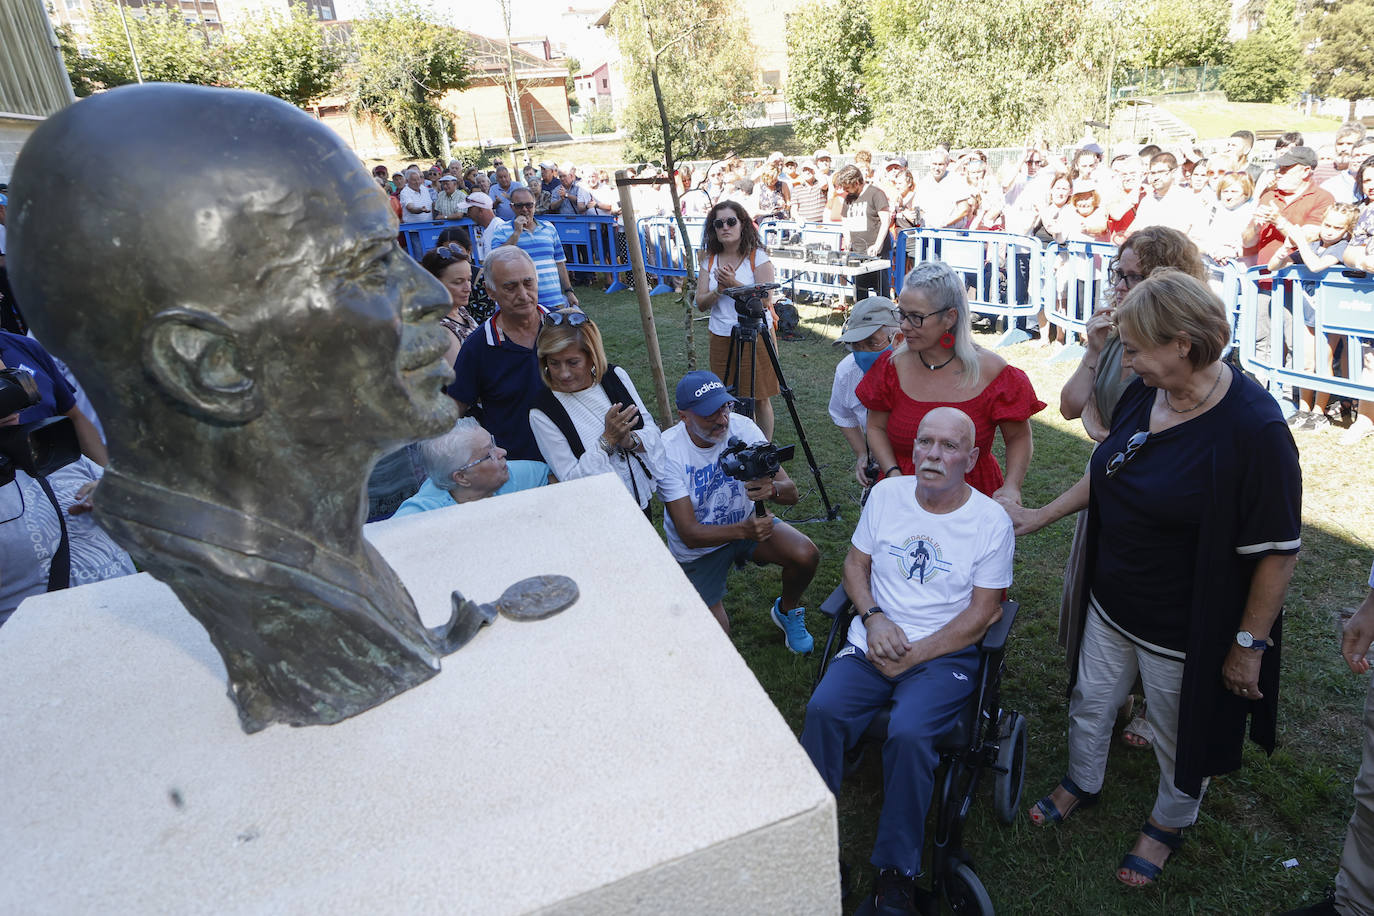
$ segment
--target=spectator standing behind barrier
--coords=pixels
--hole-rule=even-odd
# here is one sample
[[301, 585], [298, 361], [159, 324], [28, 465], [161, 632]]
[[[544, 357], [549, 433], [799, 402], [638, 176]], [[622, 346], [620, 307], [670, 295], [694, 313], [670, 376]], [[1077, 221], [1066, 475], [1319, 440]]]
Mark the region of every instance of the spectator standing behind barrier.
[[825, 185], [818, 177], [815, 164], [808, 159], [801, 163], [799, 172], [800, 178], [792, 187], [791, 208], [793, 218], [799, 222], [818, 223], [824, 219], [827, 190]]
[[496, 178], [488, 193], [493, 203], [492, 209], [497, 217], [508, 222], [514, 220], [514, 212], [511, 207], [510, 196], [515, 189], [525, 187], [522, 183], [514, 180], [509, 169], [503, 165], [496, 167]]
[[[1315, 227], [1321, 223], [1328, 206], [1334, 202], [1330, 194], [1315, 185], [1310, 179], [1318, 161], [1315, 152], [1298, 144], [1275, 160], [1272, 186], [1262, 193], [1251, 221], [1242, 229], [1242, 241], [1247, 259], [1253, 258], [1253, 263], [1266, 264], [1284, 243], [1284, 235], [1277, 223], [1279, 216], [1298, 226]], [[1269, 360], [1272, 334], [1270, 308], [1271, 281], [1263, 280], [1260, 284], [1260, 293], [1256, 318], [1256, 352], [1261, 361]], [[1282, 328], [1279, 333], [1277, 353], [1282, 354], [1287, 328]], [[1292, 316], [1285, 316], [1286, 323]]]
[[472, 417], [459, 418], [452, 430], [438, 437], [420, 442], [418, 446], [420, 461], [426, 477], [416, 493], [401, 504], [392, 517], [400, 517], [546, 485], [549, 480], [549, 468], [541, 461], [523, 460], [507, 461], [507, 452], [497, 444], [493, 436]]
[[[917, 264], [906, 276], [898, 302], [904, 341], [890, 353], [882, 353], [856, 389], [857, 396], [868, 410], [867, 443], [884, 476], [913, 474], [912, 446], [921, 421], [933, 407], [956, 404], [975, 424], [979, 456], [967, 480], [979, 492], [1017, 502], [1033, 450], [1030, 417], [1044, 408], [1025, 373], [1007, 364], [999, 355], [973, 344], [966, 290], [960, 278], [942, 261]], [[1005, 478], [991, 449], [998, 430], [1004, 441], [1007, 465]]]
[[1006, 229], [1004, 196], [997, 178], [989, 173], [986, 155], [982, 150], [973, 150], [966, 165], [965, 179], [974, 195], [971, 214], [966, 225], [969, 229], [993, 231], [1001, 231]]
[[423, 186], [423, 177], [417, 168], [405, 172], [406, 186], [400, 190], [398, 197], [402, 209], [401, 220], [403, 224], [433, 220], [433, 198], [429, 190]]
[[938, 740], [953, 727], [979, 680], [978, 642], [1001, 614], [1001, 594], [1012, 582], [1014, 539], [1006, 513], [992, 499], [972, 490], [964, 478], [977, 460], [973, 423], [957, 409], [943, 406], [928, 413], [916, 438], [915, 459], [921, 472], [915, 477], [878, 482], [864, 508], [844, 564], [844, 588], [857, 611], [842, 647], [808, 703], [801, 743], [832, 793], [840, 795], [847, 757], [879, 710], [890, 709], [890, 722], [883, 748], [883, 800], [871, 862], [878, 870], [872, 911], [883, 916], [934, 911], [933, 902], [914, 882], [921, 869], [926, 821], [934, 791]]
[[541, 455], [529, 425], [529, 410], [543, 385], [534, 346], [545, 309], [538, 303], [538, 279], [534, 263], [522, 249], [503, 245], [495, 249], [483, 269], [489, 290], [499, 305], [498, 312], [465, 340], [454, 365], [455, 379], [446, 391], [458, 403], [462, 413], [474, 415], [495, 437], [497, 443], [518, 460], [541, 460]]
[[651, 521], [651, 498], [668, 472], [668, 463], [657, 425], [625, 370], [608, 362], [598, 327], [579, 310], [565, 310], [545, 315], [536, 348], [546, 389], [538, 394], [530, 414], [530, 424], [542, 454], [560, 482], [610, 472], [615, 473]]
[[592, 196], [578, 179], [576, 168], [572, 163], [564, 163], [558, 170], [559, 183], [549, 196], [547, 212], [565, 216], [574, 216], [586, 213], [592, 204]]
[[1137, 155], [1124, 155], [1114, 158], [1112, 168], [1115, 184], [1110, 195], [1105, 195], [1108, 241], [1119, 246], [1125, 240], [1137, 216], [1141, 202], [1149, 191], [1144, 182], [1145, 167]]
[[1017, 234], [1029, 234], [1029, 228], [1035, 217], [1036, 203], [1048, 196], [1049, 183], [1054, 177], [1053, 171], [1048, 168], [1049, 160], [1043, 148], [1033, 144], [1027, 147], [1015, 170], [1009, 173], [1003, 185], [1007, 230]]
[[781, 566], [781, 594], [772, 607], [769, 617], [784, 632], [787, 649], [800, 655], [812, 651], [813, 639], [805, 627], [803, 595], [819, 564], [819, 551], [810, 539], [769, 512], [756, 514], [755, 502], [795, 505], [799, 499], [797, 487], [781, 467], [775, 475], [742, 482], [726, 474], [719, 461], [730, 437], [737, 437], [749, 446], [766, 443], [768, 439], [752, 421], [731, 411], [735, 401], [719, 378], [708, 371], [687, 372], [676, 388], [679, 423], [663, 433], [662, 441], [669, 465], [659, 489], [665, 504], [665, 531], [670, 551], [726, 633], [730, 632], [729, 619], [723, 608], [727, 578], [732, 567], [742, 567], [748, 562]]
[[[1323, 902], [1310, 907], [1288, 911], [1281, 916], [1367, 916], [1374, 911], [1374, 680], [1370, 680], [1366, 694], [1363, 718], [1364, 733], [1361, 765], [1354, 782], [1355, 809], [1348, 826], [1335, 883], [1335, 892]], [[1367, 679], [1371, 668], [1370, 649], [1374, 641], [1374, 568], [1368, 582], [1370, 591], [1361, 606], [1345, 625], [1340, 650], [1342, 658], [1352, 672]]]
[[438, 180], [439, 190], [434, 200], [433, 207], [433, 215], [436, 220], [457, 220], [466, 216], [467, 206], [467, 193], [459, 189], [459, 180], [452, 175], [444, 174]]
[[[850, 251], [872, 258], [881, 257], [887, 252], [891, 238], [889, 232], [892, 221], [891, 205], [885, 193], [877, 187], [867, 184], [859, 168], [853, 165], [847, 165], [838, 170], [833, 177], [835, 192], [830, 201], [828, 214], [830, 221], [840, 223], [846, 234], [847, 246]], [[854, 278], [856, 301], [871, 295], [884, 293], [883, 271], [874, 271]]]
[[917, 199], [923, 214], [925, 226], [932, 229], [953, 228], [962, 228], [973, 211], [974, 192], [964, 180], [950, 170], [951, 156], [948, 147], [937, 146], [931, 160], [929, 173], [917, 183]]
[[1353, 156], [1357, 144], [1365, 138], [1365, 127], [1357, 122], [1347, 122], [1338, 129], [1333, 143], [1333, 157], [1329, 169], [1320, 166], [1314, 174], [1313, 180], [1319, 182], [1321, 187], [1332, 195], [1334, 201], [1338, 203], [1355, 203], [1355, 173], [1359, 160]]
[[855, 456], [855, 475], [861, 487], [870, 487], [875, 481], [865, 471], [871, 456], [866, 442], [867, 410], [857, 396], [855, 389], [866, 373], [883, 353], [890, 349], [900, 325], [896, 304], [887, 298], [874, 296], [860, 302], [850, 312], [838, 342], [850, 345], [852, 351], [841, 360], [835, 370], [828, 410], [833, 423], [840, 429]]
[[421, 260], [421, 265], [440, 281], [449, 292], [451, 303], [450, 311], [439, 321], [452, 337], [445, 360], [450, 367], [455, 363], [461, 344], [480, 326], [468, 310], [473, 290], [471, 258], [466, 252], [443, 245], [426, 253]]
[[894, 239], [903, 229], [918, 228], [922, 225], [921, 212], [917, 200], [915, 179], [909, 169], [903, 169], [898, 171], [894, 179], [894, 196], [890, 198], [894, 214], [892, 232]]
[[[775, 278], [774, 267], [744, 207], [736, 201], [727, 200], [716, 204], [707, 214], [695, 296], [696, 308], [710, 312], [708, 327], [710, 335], [709, 365], [717, 377], [724, 377], [732, 350], [732, 334], [739, 321], [734, 298], [719, 293], [722, 289], [772, 283]], [[762, 341], [757, 342], [752, 366], [738, 365], [738, 395], [755, 398], [755, 419], [766, 438], [771, 438], [774, 427], [774, 411], [771, 398], [780, 392], [780, 384]], [[769, 308], [764, 332], [773, 337], [775, 320]]]
[[1232, 171], [1220, 177], [1216, 184], [1216, 200], [1205, 220], [1206, 227], [1198, 241], [1200, 246], [1207, 255], [1222, 264], [1241, 260], [1244, 252], [1243, 237], [1245, 228], [1253, 218], [1257, 203], [1252, 197], [1253, 183], [1246, 171]]
[[1246, 130], [1238, 130], [1231, 135], [1226, 144], [1226, 151], [1235, 161], [1236, 170], [1246, 171], [1253, 183], [1257, 182], [1263, 172], [1260, 166], [1250, 162], [1250, 156], [1253, 150], [1255, 139], [1253, 132]]
[[778, 170], [774, 166], [770, 165], [763, 169], [755, 184], [749, 208], [756, 222], [771, 218], [784, 219], [788, 218], [791, 202], [791, 191], [790, 184], [783, 180]]
[[1198, 217], [1198, 208], [1190, 189], [1177, 184], [1179, 171], [1176, 157], [1172, 153], [1163, 152], [1152, 157], [1147, 172], [1151, 192], [1145, 195], [1139, 205], [1136, 217], [1127, 234], [1155, 225], [1170, 227], [1184, 233], [1189, 233]]
[[1144, 683], [1159, 772], [1155, 806], [1117, 871], [1118, 880], [1136, 888], [1159, 880], [1165, 861], [1182, 843], [1181, 830], [1195, 822], [1209, 777], [1240, 768], [1247, 721], [1252, 739], [1272, 753], [1276, 732], [1282, 606], [1301, 543], [1301, 475], [1296, 447], [1275, 402], [1264, 389], [1220, 360], [1231, 333], [1226, 309], [1205, 284], [1180, 272], [1164, 270], [1133, 289], [1115, 315], [1128, 365], [1140, 376], [1121, 397], [1109, 436], [1092, 457], [1089, 472], [1072, 490], [1040, 511], [1007, 505], [1019, 536], [1086, 506], [1089, 514], [1084, 597], [1085, 617], [1070, 705], [1068, 773], [1056, 788], [1031, 808], [1031, 821], [1046, 827], [1095, 802], [1103, 784], [1113, 722], [1137, 673]]
[[511, 224], [503, 223], [491, 231], [491, 247], [513, 246], [525, 251], [536, 265], [539, 283], [539, 304], [546, 309], [555, 309], [567, 305], [576, 307], [580, 304], [573, 292], [566, 266], [566, 256], [556, 229], [551, 223], [537, 219], [534, 214], [534, 196], [526, 189], [517, 189], [512, 195], [512, 205], [517, 215]]

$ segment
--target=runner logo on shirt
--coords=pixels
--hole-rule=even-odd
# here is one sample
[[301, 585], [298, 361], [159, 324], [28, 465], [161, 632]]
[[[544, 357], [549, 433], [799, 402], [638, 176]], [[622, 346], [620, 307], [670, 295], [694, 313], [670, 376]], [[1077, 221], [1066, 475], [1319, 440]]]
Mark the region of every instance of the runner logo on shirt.
[[922, 584], [932, 581], [942, 573], [949, 572], [953, 565], [943, 559], [942, 550], [937, 541], [925, 536], [914, 536], [907, 539], [900, 547], [890, 546], [887, 551], [898, 560], [906, 580], [914, 579]]

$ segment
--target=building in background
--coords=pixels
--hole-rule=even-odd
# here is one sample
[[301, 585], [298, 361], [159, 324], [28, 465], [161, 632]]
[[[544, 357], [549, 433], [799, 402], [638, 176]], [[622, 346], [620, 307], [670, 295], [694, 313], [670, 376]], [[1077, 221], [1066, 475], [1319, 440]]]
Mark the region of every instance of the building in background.
[[[469, 33], [472, 47], [470, 84], [465, 90], [447, 92], [440, 105], [454, 117], [460, 145], [494, 146], [518, 142], [517, 116], [523, 123], [527, 141], [531, 143], [565, 140], [571, 137], [571, 115], [567, 92], [568, 69], [566, 59], [544, 57], [554, 52], [553, 44], [545, 37], [513, 40], [510, 55], [503, 40]], [[506, 75], [512, 60], [519, 87], [520, 104], [518, 113], [512, 109], [506, 86]]]
[[42, 120], [74, 101], [71, 84], [49, 19], [41, 0], [8, 0], [0, 5], [0, 47], [5, 66], [0, 66], [0, 181], [7, 184], [21, 147]]
[[[208, 32], [221, 32], [223, 28], [222, 4], [216, 0], [109, 0], [125, 7], [126, 14], [134, 18], [143, 18], [148, 7], [167, 7], [180, 10], [185, 21], [190, 25], [204, 29]], [[63, 25], [70, 26], [80, 47], [81, 37], [89, 34], [91, 14], [94, 6], [93, 0], [48, 0], [47, 9], [54, 26]]]

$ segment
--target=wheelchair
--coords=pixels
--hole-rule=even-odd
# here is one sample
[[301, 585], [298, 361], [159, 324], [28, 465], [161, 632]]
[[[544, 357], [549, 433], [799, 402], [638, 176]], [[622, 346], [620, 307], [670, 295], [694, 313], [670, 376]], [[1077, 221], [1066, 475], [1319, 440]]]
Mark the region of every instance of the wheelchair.
[[[937, 742], [939, 761], [935, 775], [935, 795], [930, 811], [935, 827], [926, 831], [928, 855], [923, 855], [934, 896], [944, 900], [953, 913], [993, 916], [994, 908], [989, 894], [975, 872], [972, 859], [962, 844], [962, 832], [982, 777], [991, 770], [994, 813], [1003, 824], [1010, 825], [1019, 811], [1027, 748], [1026, 720], [1021, 714], [1001, 707], [1000, 691], [1006, 641], [1020, 605], [1013, 601], [1002, 601], [1002, 617], [991, 626], [980, 642], [977, 685], [952, 729]], [[835, 654], [843, 645], [855, 609], [841, 584], [821, 605], [821, 612], [833, 619], [813, 688], [819, 684]], [[854, 749], [846, 757], [846, 777], [857, 769], [869, 745], [881, 746], [887, 735], [888, 710], [878, 712]], [[872, 913], [872, 896], [857, 909], [859, 916]]]

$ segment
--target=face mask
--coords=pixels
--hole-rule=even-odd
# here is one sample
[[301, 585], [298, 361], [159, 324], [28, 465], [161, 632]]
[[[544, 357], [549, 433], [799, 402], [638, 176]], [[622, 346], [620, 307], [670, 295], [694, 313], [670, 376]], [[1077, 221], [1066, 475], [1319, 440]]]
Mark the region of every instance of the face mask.
[[865, 374], [870, 370], [880, 356], [891, 348], [884, 348], [883, 350], [877, 351], [854, 351], [853, 354], [856, 363]]

